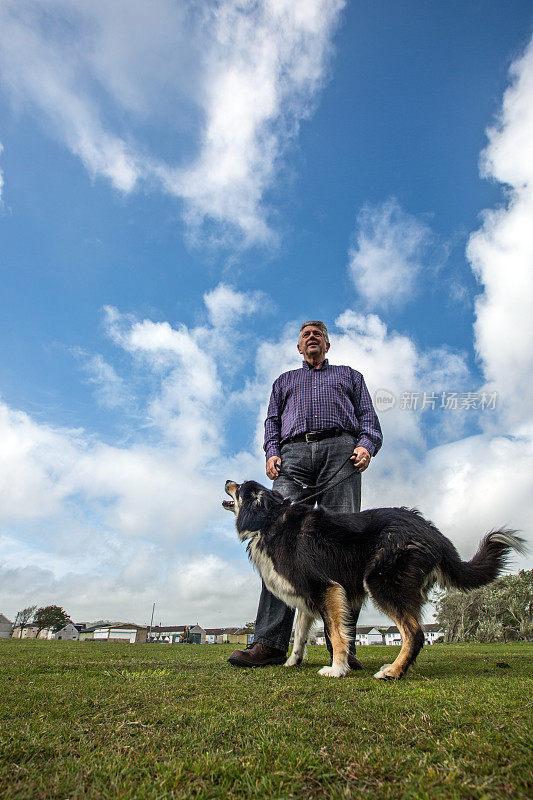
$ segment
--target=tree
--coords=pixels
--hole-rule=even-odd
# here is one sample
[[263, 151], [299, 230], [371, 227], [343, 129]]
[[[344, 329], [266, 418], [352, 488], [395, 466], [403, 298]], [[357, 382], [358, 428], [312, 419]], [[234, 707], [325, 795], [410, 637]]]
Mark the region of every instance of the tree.
[[55, 633], [71, 621], [67, 613], [60, 607], [56, 605], [50, 605], [50, 606], [39, 608], [35, 613], [33, 620], [33, 625], [37, 626], [36, 639], [43, 629], [51, 629]]
[[528, 571], [522, 570], [518, 574], [504, 576], [486, 586], [466, 594], [456, 590], [448, 591], [440, 596], [437, 603], [437, 620], [446, 630], [445, 641], [479, 641], [484, 642], [511, 639], [533, 640], [533, 570]]
[[244, 625], [243, 630], [249, 633], [254, 633], [255, 631], [255, 622], [247, 622], [245, 626]]
[[496, 613], [501, 621], [505, 638], [513, 638], [529, 640], [533, 639], [533, 570], [521, 570], [518, 574], [506, 576], [505, 580], [500, 580], [496, 588], [495, 599]]
[[22, 633], [24, 629], [28, 626], [37, 606], [33, 605], [34, 606], [27, 607], [22, 610], [17, 612], [14, 624], [14, 628], [20, 628], [20, 636], [22, 639]]

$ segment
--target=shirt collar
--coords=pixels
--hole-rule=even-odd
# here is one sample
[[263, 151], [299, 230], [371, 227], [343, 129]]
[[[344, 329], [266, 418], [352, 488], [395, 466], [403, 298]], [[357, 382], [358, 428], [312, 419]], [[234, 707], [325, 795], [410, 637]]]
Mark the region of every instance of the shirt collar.
[[[319, 371], [324, 370], [328, 367], [329, 363], [328, 359], [326, 357], [322, 363], [319, 369]], [[315, 368], [310, 365], [309, 364], [306, 360], [303, 360], [302, 367], [304, 369], [310, 370], [315, 369]]]

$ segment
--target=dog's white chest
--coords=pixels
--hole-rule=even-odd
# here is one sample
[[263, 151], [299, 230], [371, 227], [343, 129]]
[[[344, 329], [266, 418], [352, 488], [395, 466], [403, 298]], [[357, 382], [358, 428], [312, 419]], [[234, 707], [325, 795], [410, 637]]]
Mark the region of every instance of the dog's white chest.
[[277, 572], [272, 561], [266, 553], [257, 547], [257, 543], [254, 539], [250, 544], [249, 550], [252, 562], [255, 564], [265, 584], [272, 594], [281, 599], [291, 608], [297, 608], [303, 611], [308, 611], [307, 605], [303, 597], [297, 595], [291, 583], [285, 578]]

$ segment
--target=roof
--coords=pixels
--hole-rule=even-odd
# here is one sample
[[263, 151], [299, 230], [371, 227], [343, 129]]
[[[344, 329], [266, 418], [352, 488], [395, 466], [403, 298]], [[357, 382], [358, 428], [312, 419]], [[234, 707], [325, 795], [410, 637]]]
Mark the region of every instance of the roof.
[[7, 624], [12, 625], [13, 623], [4, 615], [0, 613], [0, 624]]
[[94, 629], [131, 629], [146, 630], [148, 626], [141, 626], [134, 623], [122, 623], [118, 622], [116, 623], [111, 623], [100, 625], [96, 625]]
[[[436, 623], [432, 623], [428, 624], [424, 624], [421, 626], [424, 632], [440, 632], [444, 633], [442, 626]], [[400, 633], [399, 629], [395, 626], [391, 626], [387, 629], [386, 633]]]
[[381, 635], [380, 631], [375, 627], [377, 626], [357, 626], [356, 629], [356, 634], [359, 635], [365, 635], [375, 630], [377, 634]]
[[229, 630], [226, 632], [236, 635], [253, 634], [254, 632], [247, 628], [243, 627], [244, 628], [240, 628]]
[[151, 633], [171, 633], [184, 632], [187, 627], [190, 630], [197, 626], [190, 626], [183, 625], [179, 626], [151, 626]]
[[233, 633], [239, 629], [235, 628], [228, 628], [224, 627], [222, 628], [206, 628], [205, 630], [206, 634], [211, 635], [222, 635], [225, 633]]

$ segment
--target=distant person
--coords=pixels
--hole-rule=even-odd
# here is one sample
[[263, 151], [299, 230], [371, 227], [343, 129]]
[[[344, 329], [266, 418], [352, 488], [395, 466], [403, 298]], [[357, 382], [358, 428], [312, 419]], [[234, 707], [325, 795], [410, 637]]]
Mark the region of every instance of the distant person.
[[[329, 510], [347, 513], [359, 512], [361, 500], [361, 474], [380, 449], [382, 442], [381, 428], [363, 377], [360, 373], [348, 366], [331, 365], [326, 357], [330, 347], [327, 327], [322, 321], [309, 321], [302, 324], [297, 346], [304, 359], [302, 367], [282, 374], [273, 384], [265, 425], [266, 475], [274, 481], [273, 488], [291, 501], [304, 499], [312, 490], [305, 490], [284, 474], [279, 475], [280, 469], [310, 486], [324, 483], [333, 475], [353, 449], [352, 458], [333, 479], [332, 484], [347, 476], [345, 480], [330, 489], [326, 488], [316, 501]], [[232, 664], [245, 667], [256, 667], [281, 664], [286, 660], [295, 612], [269, 591], [263, 583], [256, 620], [254, 642], [245, 649], [234, 651], [228, 660]], [[349, 667], [360, 670], [362, 664], [355, 656], [355, 634], [360, 608], [354, 609], [350, 622], [350, 644]], [[333, 646], [325, 629], [326, 643], [331, 657]]]

